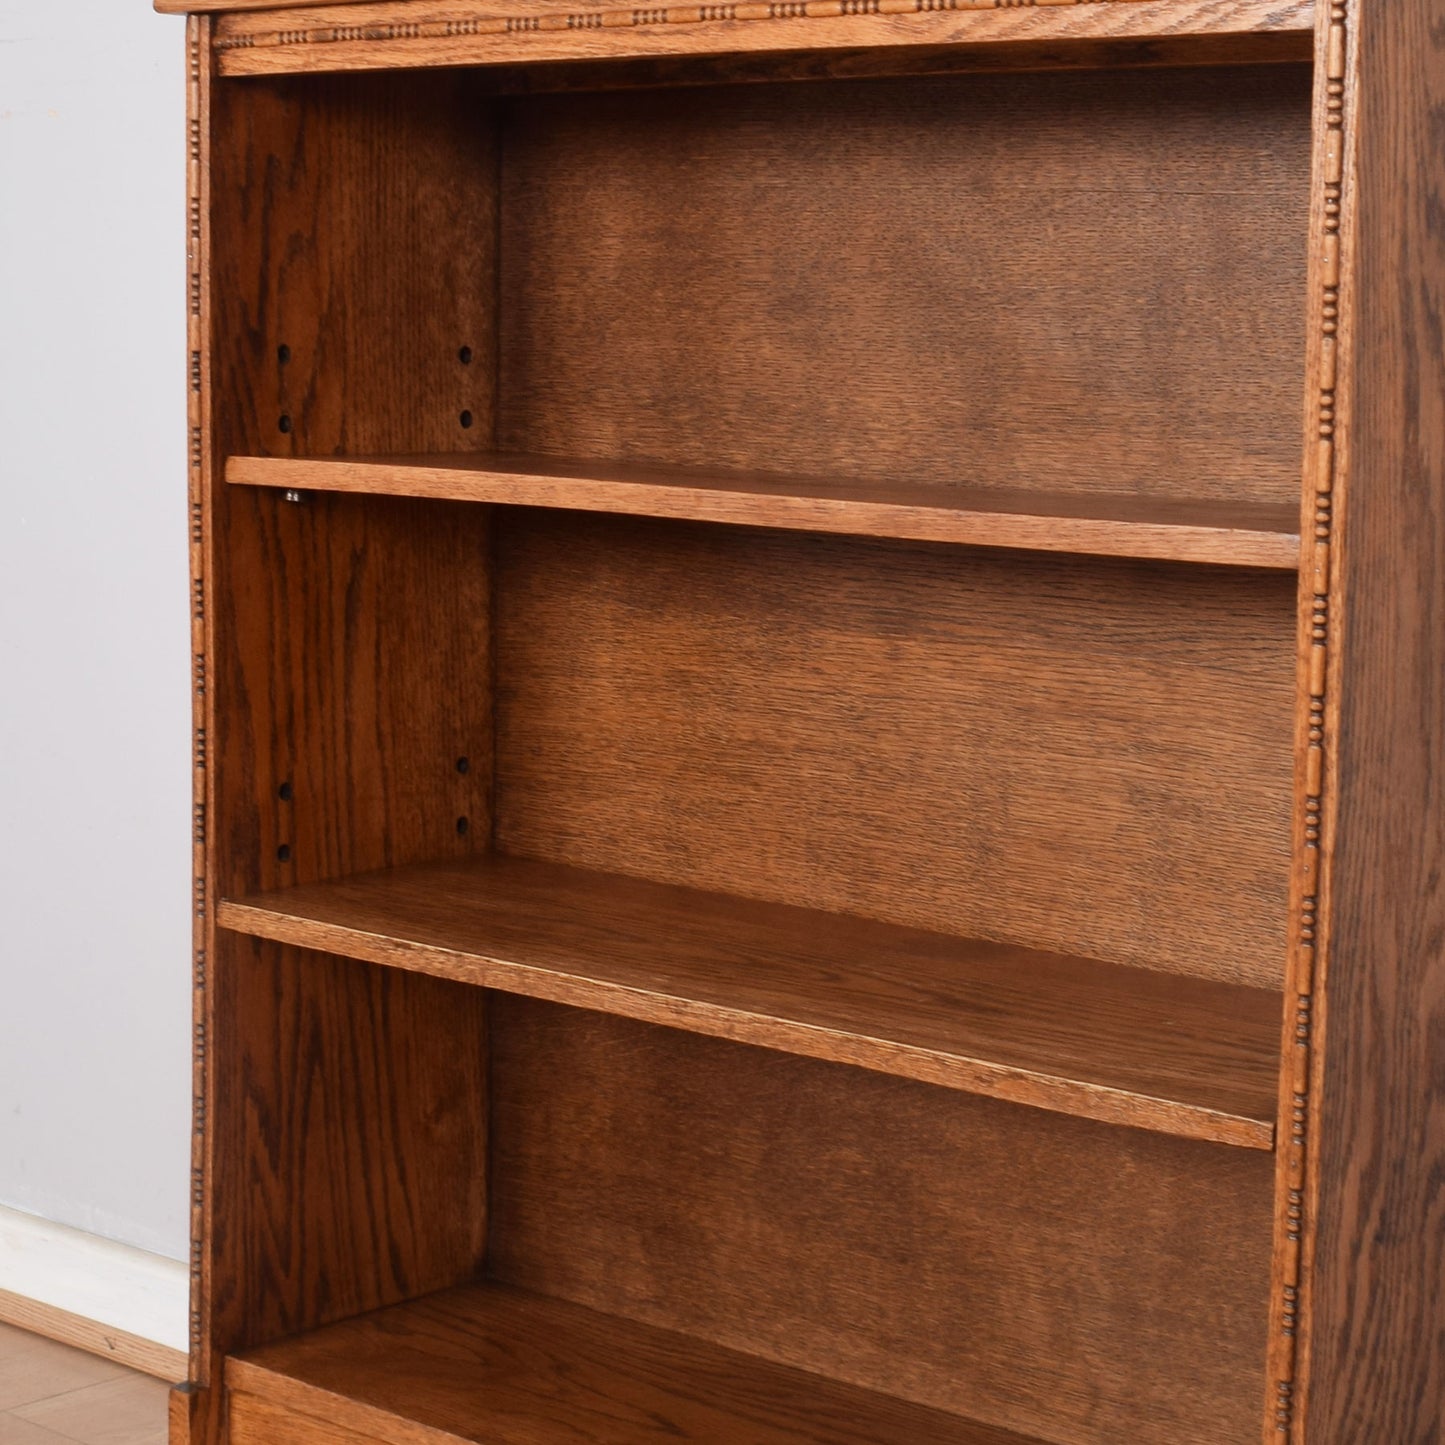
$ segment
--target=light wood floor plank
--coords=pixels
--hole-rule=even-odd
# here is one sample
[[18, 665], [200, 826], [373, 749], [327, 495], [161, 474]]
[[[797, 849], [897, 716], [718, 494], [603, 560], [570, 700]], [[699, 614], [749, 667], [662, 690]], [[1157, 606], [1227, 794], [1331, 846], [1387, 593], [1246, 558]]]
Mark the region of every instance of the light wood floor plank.
[[130, 1373], [114, 1362], [96, 1357], [7, 1326], [0, 1326], [0, 1411], [10, 1411], [63, 1394], [126, 1377]]
[[128, 1372], [123, 1378], [107, 1381], [14, 1410], [18, 1418], [56, 1432], [84, 1445], [165, 1445], [166, 1431], [167, 1388], [160, 1382]]
[[8, 1412], [0, 1412], [0, 1445], [78, 1445], [74, 1441], [26, 1421]]

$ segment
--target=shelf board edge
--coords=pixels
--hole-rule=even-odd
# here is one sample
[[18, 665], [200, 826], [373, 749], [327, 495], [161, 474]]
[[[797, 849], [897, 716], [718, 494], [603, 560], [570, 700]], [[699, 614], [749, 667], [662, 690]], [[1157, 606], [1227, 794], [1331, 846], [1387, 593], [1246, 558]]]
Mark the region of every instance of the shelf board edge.
[[240, 934], [382, 966], [404, 968], [491, 989], [904, 1078], [1109, 1125], [1138, 1128], [1200, 1141], [1269, 1152], [1275, 1147], [1275, 1126], [1271, 1121], [963, 1055], [778, 1016], [770, 1016], [678, 995], [664, 995], [559, 969], [373, 933], [289, 914], [278, 906], [224, 899], [218, 909], [219, 926]]

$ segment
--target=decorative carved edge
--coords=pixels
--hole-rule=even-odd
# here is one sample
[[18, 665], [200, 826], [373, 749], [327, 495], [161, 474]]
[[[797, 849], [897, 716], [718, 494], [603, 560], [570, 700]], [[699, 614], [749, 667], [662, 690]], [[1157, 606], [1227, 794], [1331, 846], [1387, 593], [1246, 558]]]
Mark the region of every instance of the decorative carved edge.
[[1300, 1397], [1309, 1243], [1313, 1227], [1310, 1173], [1312, 1083], [1317, 1067], [1316, 1003], [1326, 943], [1323, 918], [1327, 884], [1330, 819], [1328, 788], [1334, 745], [1334, 720], [1328, 705], [1332, 634], [1333, 553], [1340, 497], [1338, 389], [1339, 385], [1344, 192], [1348, 143], [1347, 82], [1351, 40], [1350, 0], [1330, 0], [1321, 24], [1322, 135], [1317, 136], [1315, 234], [1317, 249], [1312, 269], [1313, 363], [1304, 503], [1306, 552], [1302, 560], [1301, 592], [1302, 638], [1301, 693], [1305, 708], [1297, 802], [1292, 938], [1286, 981], [1287, 1008], [1281, 1099], [1285, 1129], [1281, 1130], [1270, 1351], [1271, 1409], [1264, 1440], [1302, 1445], [1304, 1428]]
[[464, 19], [439, 19], [289, 27], [219, 35], [214, 42], [217, 51], [365, 42], [369, 43], [531, 33], [671, 26], [692, 26], [736, 22], [818, 19], [880, 15], [906, 15], [956, 11], [980, 11], [1139, 4], [1145, 0], [736, 0], [732, 3], [626, 7], [568, 12], [557, 11], [528, 15], [485, 15]]
[[187, 25], [187, 104], [188, 126], [187, 177], [188, 490], [191, 599], [193, 709], [193, 1099], [190, 1213], [190, 1279], [189, 1334], [192, 1380], [204, 1380], [208, 1371], [202, 1273], [205, 1208], [208, 993], [209, 873], [208, 823], [209, 798], [206, 556], [209, 469], [205, 419], [209, 391], [206, 296], [206, 173], [203, 128], [208, 101], [211, 18], [191, 15]]

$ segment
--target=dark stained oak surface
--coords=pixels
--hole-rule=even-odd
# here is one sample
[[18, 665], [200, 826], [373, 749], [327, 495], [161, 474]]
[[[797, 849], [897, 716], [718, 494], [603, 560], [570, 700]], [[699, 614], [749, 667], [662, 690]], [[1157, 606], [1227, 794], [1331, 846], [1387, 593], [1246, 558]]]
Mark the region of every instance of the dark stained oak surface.
[[[1439, 1274], [1433, 849], [1439, 690], [1429, 560], [1440, 552], [1438, 339], [1429, 327], [1435, 51], [1422, 0], [1109, 0], [1087, 3], [808, 0], [627, 10], [612, 0], [381, 0], [192, 16], [189, 256], [197, 914], [191, 1391], [177, 1398], [174, 1445], [1020, 1445], [1260, 1445], [1264, 1398], [1278, 1445], [1436, 1445], [1440, 1372], [1427, 1282]], [[1308, 188], [1309, 157], [1340, 165], [1341, 19], [1374, 44], [1372, 227], [1371, 386], [1356, 399], [1357, 300], [1353, 186]], [[1303, 527], [1344, 572], [1296, 613], [1300, 402], [1308, 376], [1315, 449], [1356, 445], [1371, 486], [1319, 500]], [[1327, 706], [1291, 705], [1295, 640], [1331, 642]], [[1318, 987], [1281, 989], [1289, 938], [1322, 939]], [[1387, 201], [1402, 175], [1423, 219], [1397, 228]], [[1289, 1339], [1290, 1370], [1265, 1366], [1268, 1334]], [[1290, 755], [1305, 786], [1291, 852]], [[1312, 871], [1340, 820], [1337, 873]], [[1310, 771], [1340, 716], [1351, 740]], [[1271, 1291], [1270, 1182], [1281, 1179]], [[233, 486], [226, 459], [271, 470]], [[1300, 47], [1318, 7], [1319, 65]]]
[[279, 1406], [326, 1420], [346, 1431], [400, 1445], [435, 1445], [453, 1439], [496, 1445], [903, 1445], [1036, 1445], [1020, 1436], [688, 1338], [497, 1284], [481, 1284], [443, 1292], [227, 1361], [226, 1379], [233, 1392], [233, 1440], [261, 1443], [246, 1417]]
[[[1298, 505], [1309, 128], [1309, 67], [1246, 66], [1189, 70], [1025, 74], [513, 97], [505, 103], [500, 154], [497, 451], [747, 471], [1087, 493], [1110, 492]], [[1034, 19], [1171, 8], [1131, 3], [1017, 7], [998, 14]], [[347, 444], [351, 456], [383, 451]]]
[[489, 1278], [1049, 1441], [1079, 1445], [1258, 1445], [1273, 1155], [1065, 1116], [882, 1074], [504, 993], [489, 996]]
[[222, 904], [222, 925], [260, 937], [906, 1076], [1081, 1116], [1262, 1149], [1272, 1147], [1280, 1000], [1272, 991], [1111, 965], [521, 859], [495, 857], [409, 867]]
[[931, 545], [507, 507], [495, 515], [496, 851], [1058, 953], [1278, 989], [1284, 948], [1294, 576], [1286, 573]]
[[316, 71], [614, 59], [632, 56], [722, 55], [940, 46], [981, 49], [1031, 42], [1074, 44], [1102, 38], [1141, 40], [1295, 37], [1308, 33], [1314, 10], [1312, 0], [1049, 0], [1021, 5], [1020, 0], [960, 0], [952, 5], [925, 5], [912, 0], [875, 0], [865, 9], [847, 0], [802, 0], [785, 6], [750, 0], [720, 6], [686, 3], [633, 8], [606, 0], [381, 0], [377, 3], [334, 5], [248, 15], [249, 3], [233, 7], [240, 13], [218, 16], [216, 46], [221, 75], [256, 75]]
[[[1318, 870], [1323, 937], [1315, 959], [1316, 1051], [1308, 1136], [1317, 1234], [1302, 1292], [1305, 1333], [1301, 1425], [1290, 1445], [1436, 1445], [1445, 1435], [1445, 830], [1445, 328], [1445, 26], [1438, 0], [1350, 0], [1348, 36], [1331, 37], [1345, 81], [1344, 192], [1337, 270], [1321, 265], [1321, 281], [1340, 285], [1325, 303], [1344, 301], [1337, 373], [1328, 373], [1318, 421], [1343, 423], [1334, 455], [1332, 554], [1325, 679], [1310, 690], [1326, 707], [1325, 827]], [[1319, 783], [1300, 792], [1319, 808]]]
[[225, 473], [230, 483], [297, 489], [489, 502], [976, 545], [1290, 569], [1299, 565], [1299, 509], [1293, 504], [1183, 497], [1171, 494], [1095, 494], [792, 477], [525, 455], [463, 454], [442, 456], [382, 458], [318, 458], [232, 457]]

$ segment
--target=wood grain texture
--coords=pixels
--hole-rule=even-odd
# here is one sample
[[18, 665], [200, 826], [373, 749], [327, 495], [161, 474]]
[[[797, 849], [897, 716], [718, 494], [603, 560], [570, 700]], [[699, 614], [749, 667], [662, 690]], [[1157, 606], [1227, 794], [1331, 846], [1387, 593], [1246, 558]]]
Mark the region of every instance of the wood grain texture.
[[[209, 875], [197, 906], [214, 923], [215, 878], [234, 889], [470, 851], [488, 838], [491, 794], [490, 591], [486, 513], [383, 501], [365, 508], [338, 497], [295, 506], [279, 494], [234, 496], [221, 485], [221, 458], [230, 451], [467, 445], [459, 412], [470, 407], [490, 443], [495, 376], [495, 155], [485, 117], [465, 136], [453, 121], [473, 93], [463, 77], [228, 86], [212, 81], [204, 20], [193, 23], [192, 88], [205, 102], [192, 110], [194, 379], [194, 538], [207, 562], [194, 600], [207, 645], [195, 672], [207, 708], [195, 753], [210, 799], [196, 821]], [[413, 977], [399, 989], [353, 966], [213, 934], [196, 970], [206, 989], [197, 1028], [199, 1171], [195, 1179], [193, 1392], [182, 1410], [188, 1445], [221, 1445], [225, 1427], [211, 1357], [472, 1275], [485, 1235], [485, 1085], [480, 996]], [[427, 1053], [451, 1040], [455, 1061]]]
[[1345, 222], [1345, 184], [1355, 142], [1346, 9], [1332, 0], [1318, 27], [1314, 113], [1304, 464], [1301, 529], [1305, 539], [1300, 577], [1295, 745], [1293, 857], [1278, 1116], [1280, 1120], [1269, 1348], [1269, 1390], [1263, 1432], [1266, 1445], [1296, 1445], [1305, 1438], [1310, 1276], [1317, 1210], [1314, 1194], [1314, 1113], [1318, 1102], [1319, 1039], [1330, 903], [1329, 877], [1336, 817], [1333, 777], [1339, 717], [1337, 688], [1331, 680], [1342, 600], [1335, 576], [1345, 431], [1341, 405], [1349, 359], [1341, 355], [1343, 256], [1353, 242]]
[[945, 937], [854, 919], [505, 857], [393, 871], [221, 904], [221, 925], [259, 937], [916, 1078], [1086, 1117], [1266, 1149], [1272, 1146], [1280, 1000], [1275, 993]]
[[183, 1352], [43, 1302], [0, 1288], [0, 1324], [10, 1325], [171, 1383], [182, 1380], [187, 1374], [187, 1357]]
[[222, 1391], [218, 1388], [213, 1391], [188, 1381], [174, 1387], [170, 1392], [167, 1403], [167, 1433], [168, 1445], [203, 1445], [213, 1439], [219, 1439], [223, 1425], [218, 1417], [213, 1423], [206, 1421], [204, 1404], [215, 1409], [219, 1418]]
[[1088, 1123], [902, 1080], [499, 994], [492, 1001], [492, 1272], [496, 1278], [1065, 1445], [1237, 1445], [1257, 1439], [1269, 1254], [1270, 1162], [1266, 1155]]
[[[441, 1445], [454, 1439], [496, 1445], [661, 1445], [670, 1441], [700, 1445], [882, 1445], [1032, 1445], [1020, 1437], [693, 1340], [496, 1284], [456, 1289], [228, 1362], [227, 1379], [239, 1395], [243, 1419], [256, 1401], [313, 1414], [398, 1445]], [[235, 1445], [264, 1438], [233, 1427]], [[299, 1433], [296, 1440], [328, 1439]]]
[[[334, 1415], [348, 1403], [329, 1396], [308, 1402], [315, 1413], [276, 1404], [272, 1399], [232, 1388], [227, 1391], [227, 1445], [397, 1445], [396, 1423], [388, 1420], [384, 1434], [362, 1434], [337, 1422]], [[435, 1445], [437, 1434], [429, 1432], [426, 1445]], [[456, 1437], [441, 1436], [447, 1444]]]
[[412, 0], [221, 15], [217, 34], [221, 74], [239, 76], [294, 72], [701, 54], [771, 52], [805, 49], [955, 45], [1308, 32], [1314, 17], [1313, 0], [1046, 0], [1022, 7], [1007, 0], [872, 0], [864, 7], [842, 0], [804, 0], [785, 5], [763, 0], [731, 0], [723, 5], [673, 4], [631, 10], [611, 0], [567, 0], [561, 4], [539, 4], [534, 0], [478, 0], [424, 5]]
[[[324, 456], [331, 453], [489, 450], [494, 444], [497, 157], [495, 116], [472, 75], [328, 77], [220, 87], [212, 170], [218, 385], [215, 439], [230, 453]], [[461, 426], [462, 411], [472, 414], [473, 426]]]
[[489, 518], [485, 509], [386, 498], [369, 500], [318, 495], [297, 506], [278, 493], [233, 491], [228, 501], [225, 582], [213, 675], [225, 701], [214, 751], [224, 803], [212, 839], [223, 889], [233, 893], [483, 850], [490, 831], [492, 734]]
[[1322, 934], [1310, 1152], [1314, 1240], [1306, 1255], [1301, 1412], [1292, 1441], [1323, 1445], [1375, 1440], [1421, 1445], [1438, 1439], [1445, 1414], [1445, 1331], [1439, 1302], [1445, 1271], [1445, 1051], [1445, 894], [1440, 863], [1445, 854], [1445, 609], [1440, 592], [1440, 558], [1445, 552], [1445, 351], [1439, 322], [1445, 305], [1445, 182], [1439, 127], [1445, 104], [1445, 40], [1438, 6], [1417, 1], [1336, 0], [1330, 18], [1343, 81], [1333, 94], [1344, 121], [1338, 151], [1338, 372], [1332, 396], [1334, 471], [1327, 710], [1329, 816], [1324, 831]]
[[187, 452], [187, 530], [190, 594], [192, 726], [191, 741], [192, 826], [191, 911], [192, 1066], [191, 1173], [188, 1197], [189, 1231], [188, 1381], [199, 1388], [186, 1396], [183, 1415], [172, 1412], [171, 1445], [209, 1445], [217, 1436], [205, 1423], [215, 1420], [220, 1398], [207, 1390], [212, 1372], [212, 1257], [209, 1249], [215, 1202], [209, 1188], [213, 1153], [205, 1106], [213, 1087], [208, 1041], [215, 1027], [210, 973], [217, 940], [212, 900], [218, 896], [211, 828], [219, 810], [209, 740], [216, 736], [217, 709], [208, 671], [215, 652], [215, 533], [212, 501], [221, 460], [213, 427], [215, 400], [212, 384], [215, 353], [211, 211], [213, 200], [211, 168], [215, 135], [212, 18], [198, 15], [187, 20], [185, 63], [187, 109], [186, 198]]
[[1195, 502], [1171, 496], [1059, 494], [767, 476], [499, 454], [439, 457], [315, 459], [236, 457], [228, 459], [225, 476], [232, 484], [521, 505], [987, 546], [1199, 562], [1293, 570], [1299, 563], [1298, 509], [1286, 504]]
[[[465, 77], [401, 76], [221, 87], [211, 143], [215, 407], [207, 430], [213, 452], [324, 452], [359, 447], [490, 445], [495, 387], [496, 152], [484, 108], [463, 132], [454, 121], [474, 95]], [[218, 459], [207, 521], [218, 551], [212, 569], [210, 677], [219, 700], [207, 749], [216, 783], [213, 867], [229, 892], [472, 851], [489, 834], [491, 736], [489, 531], [482, 510], [323, 498], [304, 504], [224, 488]]]
[[[1296, 495], [1295, 392], [1307, 369], [1321, 426], [1337, 400], [1303, 327], [1308, 222], [1306, 66], [1083, 73], [1067, 67], [1277, 58], [1303, 37], [1307, 4], [1182, 0], [848, 14], [817, 0], [760, 19], [568, 5], [454, 2], [450, 37], [424, 34], [440, 7], [422, 1], [198, 17], [190, 24], [192, 509], [198, 800], [194, 1387], [175, 1402], [176, 1445], [365, 1441], [331, 1406], [292, 1414], [252, 1393], [229, 1442], [216, 1359], [474, 1278], [486, 1259], [502, 1278], [669, 1330], [650, 1390], [714, 1347], [738, 1349], [935, 1411], [971, 1445], [974, 1419], [1056, 1445], [1231, 1445], [1258, 1438], [1266, 1320], [1303, 1310], [1298, 1390], [1352, 1348], [1387, 1379], [1291, 1415], [1292, 1445], [1360, 1445], [1359, 1427], [1420, 1442], [1439, 1369], [1400, 1341], [1431, 1326], [1403, 1281], [1440, 1261], [1390, 1228], [1439, 1233], [1426, 1186], [1391, 1149], [1392, 1128], [1434, 1158], [1434, 1107], [1384, 1069], [1378, 1017], [1400, 1001], [1362, 962], [1431, 941], [1433, 893], [1410, 926], [1366, 908], [1367, 860], [1354, 854], [1351, 982], [1332, 1024], [1353, 1035], [1337, 1064], [1317, 1032], [1305, 1132], [1333, 1120], [1296, 1241], [1286, 1191], [1273, 1307], [1267, 1305], [1269, 1157], [934, 1087], [875, 1067], [937, 1069], [1143, 1123], [1153, 1100], [1264, 1139], [1270, 1040], [1218, 1001], [1277, 998], [1288, 922], [1290, 577], [1269, 573], [760, 529], [766, 507], [839, 500], [651, 479], [649, 506], [715, 507], [746, 527], [404, 497], [222, 486], [222, 459], [448, 458], [540, 453], [565, 502], [558, 457], [603, 458], [609, 486], [648, 467], [826, 477], [841, 490], [884, 477], [934, 498], [968, 463], [976, 516], [1087, 520], [1123, 492], [1159, 515], [1266, 516]], [[1391, 526], [1418, 527], [1403, 575], [1424, 598], [1433, 530], [1429, 291], [1382, 307], [1372, 345], [1414, 336], [1379, 403], [1371, 465], [1390, 468], [1358, 577], [1348, 549], [1329, 618], [1388, 568]], [[1345, 653], [1330, 661], [1329, 710], [1359, 678], [1357, 751], [1376, 787], [1398, 761], [1423, 809], [1434, 785], [1403, 717], [1442, 700]], [[663, 910], [645, 881], [606, 881], [529, 923], [475, 888], [494, 842], [546, 878], [573, 864], [710, 890]], [[605, 83], [772, 79], [911, 65], [1061, 65], [1059, 73], [547, 95], [600, 78], [599, 57], [632, 56]], [[1433, 613], [1376, 590], [1361, 635], [1403, 668], [1431, 655]], [[986, 943], [905, 949], [881, 967], [819, 952], [832, 927], [853, 941], [921, 927]], [[1381, 155], [1399, 172], [1425, 134], [1406, 97], [1381, 108]], [[1421, 837], [1406, 805], [1356, 803], [1381, 857]], [[253, 939], [216, 929], [220, 898], [280, 887]], [[533, 1401], [575, 1377], [549, 1312]], [[718, 1407], [689, 1365], [675, 1411], [705, 1433]], [[382, 866], [427, 883], [402, 906], [349, 875]], [[810, 1402], [781, 1394], [758, 1419], [807, 1440]], [[400, 67], [401, 74], [219, 77], [267, 68]], [[610, 1415], [599, 1366], [567, 1426]], [[768, 902], [814, 908], [782, 947]], [[960, 1021], [952, 1032], [920, 1002], [928, 971]], [[1327, 1], [1321, 105], [1340, 103]], [[461, 975], [589, 1006], [589, 1012], [461, 984]], [[311, 886], [345, 902], [338, 920], [299, 913]], [[1409, 267], [1431, 236], [1425, 219], [1400, 231]], [[527, 949], [486, 952], [500, 913]], [[1410, 958], [1400, 975], [1428, 997], [1434, 963]], [[476, 947], [453, 949], [457, 916], [480, 917]], [[1279, 1272], [1296, 1242], [1303, 1272], [1292, 1300]], [[888, 1415], [875, 1440], [927, 1439]], [[818, 1041], [857, 1068], [785, 1051]], [[419, 74], [405, 67], [475, 62], [491, 71]], [[1411, 1037], [1397, 1057], [1428, 1071], [1430, 1051]], [[298, 942], [402, 965], [382, 970]]]
[[709, 85], [977, 74], [1005, 71], [1107, 70], [1309, 63], [1312, 56], [1312, 36], [1306, 29], [1166, 37], [1020, 40], [979, 45], [913, 45], [703, 55], [641, 56], [632, 58], [509, 63], [488, 66], [482, 74], [486, 90], [501, 95]]
[[497, 838], [499, 851], [1005, 943], [1273, 988], [1280, 987], [1288, 868], [1292, 580], [1280, 574], [1036, 557], [639, 520], [513, 510], [497, 534]]
[[482, 1265], [486, 1235], [487, 1075], [483, 993], [421, 974], [366, 968], [347, 961], [222, 934], [216, 977], [215, 1087], [207, 1102], [215, 1145], [209, 1187], [216, 1203], [211, 1241], [214, 1331], [226, 1354], [471, 1278]]
[[1006, 488], [1164, 495], [1297, 505], [1308, 157], [1308, 71], [1284, 67], [1153, 73], [1024, 75], [516, 98], [509, 103], [503, 154], [500, 450], [688, 466], [947, 483]]

